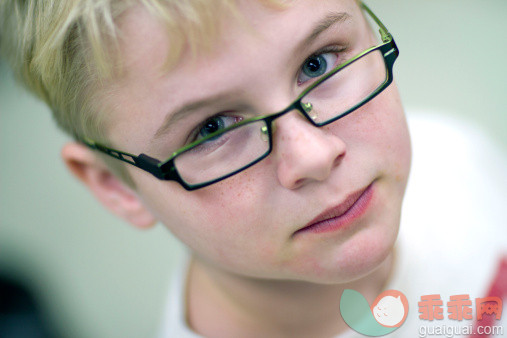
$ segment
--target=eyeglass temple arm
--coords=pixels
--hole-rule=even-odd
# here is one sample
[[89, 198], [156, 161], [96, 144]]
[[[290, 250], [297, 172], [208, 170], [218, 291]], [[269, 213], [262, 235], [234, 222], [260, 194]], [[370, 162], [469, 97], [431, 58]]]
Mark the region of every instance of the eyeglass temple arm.
[[80, 141], [88, 147], [95, 150], [105, 153], [112, 157], [140, 168], [149, 172], [158, 178], [163, 179], [167, 179], [167, 175], [163, 173], [159, 164], [162, 163], [158, 160], [148, 156], [144, 154], [137, 156], [127, 153], [115, 150], [102, 145], [92, 140], [88, 139], [81, 139]]
[[361, 2], [360, 4], [363, 9], [367, 12], [376, 23], [379, 27], [379, 33], [381, 34], [381, 38], [384, 43], [392, 40], [392, 36], [389, 32], [388, 30], [380, 20], [370, 9], [365, 3]]

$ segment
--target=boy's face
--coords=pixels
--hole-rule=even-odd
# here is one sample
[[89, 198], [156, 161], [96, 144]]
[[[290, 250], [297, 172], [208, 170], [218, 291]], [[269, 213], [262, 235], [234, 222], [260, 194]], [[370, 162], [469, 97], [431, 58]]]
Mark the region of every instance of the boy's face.
[[[161, 181], [134, 167], [128, 168], [137, 187], [137, 194], [149, 210], [200, 257], [212, 265], [243, 275], [269, 278], [303, 280], [326, 283], [347, 282], [369, 273], [385, 259], [392, 249], [398, 230], [401, 205], [410, 166], [410, 142], [403, 111], [395, 84], [391, 84], [384, 92], [355, 112], [322, 128], [316, 128], [295, 111], [275, 120], [274, 148], [269, 157], [237, 175], [205, 188], [189, 192], [173, 181]], [[159, 74], [171, 44], [164, 32], [165, 28], [140, 8], [132, 9], [120, 24], [127, 39], [121, 50], [127, 66], [127, 74], [116, 82], [106, 105], [114, 122], [109, 135], [115, 147], [135, 154], [142, 153], [164, 160], [174, 150], [184, 145], [188, 135], [210, 117], [218, 113], [244, 111], [246, 115], [275, 113], [289, 105], [310, 82], [302, 81], [302, 66], [307, 58], [327, 47], [346, 49], [341, 53], [323, 52], [327, 61], [340, 63], [377, 43], [354, 0], [301, 0], [282, 10], [269, 9], [255, 1], [240, 1], [240, 8], [246, 24], [232, 18], [224, 24], [222, 33], [211, 53], [200, 55], [195, 60], [185, 55], [168, 74]], [[332, 227], [314, 227], [301, 230], [325, 211], [356, 200], [354, 206], [341, 206], [345, 215], [326, 223]], [[167, 133], [154, 137], [172, 112], [195, 102], [209, 99], [206, 105], [178, 116]], [[311, 35], [325, 22], [332, 24], [318, 34]]]

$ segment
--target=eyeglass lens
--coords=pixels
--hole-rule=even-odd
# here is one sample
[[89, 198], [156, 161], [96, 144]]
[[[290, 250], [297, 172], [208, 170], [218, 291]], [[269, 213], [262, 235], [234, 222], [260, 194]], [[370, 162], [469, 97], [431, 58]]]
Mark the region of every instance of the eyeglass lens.
[[306, 110], [309, 116], [318, 124], [331, 120], [341, 115], [370, 96], [374, 91], [386, 81], [387, 73], [384, 61], [382, 54], [379, 50], [375, 50], [352, 63], [316, 87], [305, 96], [302, 101], [304, 107], [308, 107]]

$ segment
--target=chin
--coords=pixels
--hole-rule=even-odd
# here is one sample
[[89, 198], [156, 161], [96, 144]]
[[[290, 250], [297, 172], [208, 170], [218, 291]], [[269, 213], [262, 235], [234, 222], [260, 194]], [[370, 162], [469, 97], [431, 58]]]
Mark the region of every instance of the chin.
[[385, 236], [385, 238], [377, 237], [372, 239], [363, 245], [359, 245], [352, 249], [348, 248], [347, 252], [338, 258], [337, 265], [340, 270], [340, 282], [351, 282], [367, 276], [376, 271], [386, 260], [393, 251], [396, 235], [392, 239]]
[[304, 260], [306, 264], [300, 265], [300, 271], [304, 276], [300, 275], [301, 279], [311, 282], [322, 284], [341, 284], [353, 282], [374, 273], [383, 264], [393, 251], [398, 231], [399, 218], [398, 221], [390, 224], [396, 224], [392, 226], [379, 226], [360, 230], [347, 240], [332, 249], [325, 252], [314, 253]]

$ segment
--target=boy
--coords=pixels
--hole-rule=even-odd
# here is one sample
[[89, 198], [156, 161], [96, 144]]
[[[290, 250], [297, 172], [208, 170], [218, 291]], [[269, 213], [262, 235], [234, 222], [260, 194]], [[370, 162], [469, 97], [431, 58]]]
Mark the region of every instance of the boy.
[[[393, 249], [400, 221], [401, 206], [410, 167], [410, 144], [403, 111], [391, 73], [398, 51], [391, 35], [367, 8], [354, 1], [298, 1], [289, 4], [249, 1], [234, 3], [223, 2], [161, 3], [146, 1], [140, 4], [124, 2], [104, 5], [85, 2], [25, 5], [24, 28], [37, 24], [34, 40], [22, 39], [11, 59], [28, 60], [15, 66], [31, 88], [50, 104], [61, 126], [79, 141], [65, 146], [61, 154], [73, 173], [83, 181], [106, 207], [136, 226], [149, 227], [159, 220], [190, 248], [192, 256], [188, 269], [184, 315], [188, 328], [171, 326], [173, 337], [194, 332], [210, 337], [263, 336], [324, 337], [351, 332], [340, 316], [340, 296], [345, 289], [358, 290], [370, 303], [387, 286], [396, 263]], [[381, 42], [365, 21], [372, 16], [375, 33], [381, 27]], [[6, 24], [7, 30], [20, 30], [13, 19]], [[119, 159], [134, 165], [120, 165]], [[98, 157], [98, 151], [111, 156]]]

